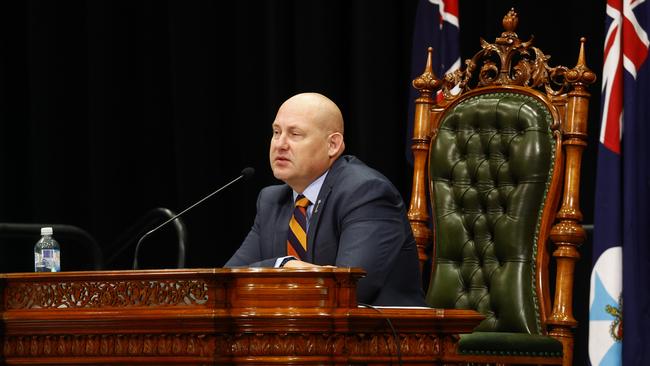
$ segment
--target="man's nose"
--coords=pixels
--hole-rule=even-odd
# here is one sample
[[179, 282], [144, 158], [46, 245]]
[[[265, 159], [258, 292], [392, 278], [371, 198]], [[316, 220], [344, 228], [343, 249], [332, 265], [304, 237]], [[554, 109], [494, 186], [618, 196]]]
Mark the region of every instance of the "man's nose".
[[280, 149], [284, 150], [284, 149], [288, 148], [288, 140], [284, 134], [282, 134], [275, 140], [275, 144], [278, 149]]

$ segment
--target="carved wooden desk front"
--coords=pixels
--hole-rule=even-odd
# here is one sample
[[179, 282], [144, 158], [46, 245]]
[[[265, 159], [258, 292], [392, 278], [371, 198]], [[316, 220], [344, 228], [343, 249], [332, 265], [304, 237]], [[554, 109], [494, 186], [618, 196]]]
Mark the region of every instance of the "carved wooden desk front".
[[361, 269], [338, 269], [315, 270], [259, 269], [207, 269], [36, 273], [0, 274], [2, 348], [0, 352], [0, 364], [195, 364], [382, 364], [397, 363], [397, 346], [386, 318], [390, 319], [399, 339], [399, 348], [404, 364], [442, 364], [455, 349], [457, 334], [469, 332], [482, 320], [482, 316], [473, 311], [432, 309], [358, 308], [356, 302], [356, 281], [364, 274]]

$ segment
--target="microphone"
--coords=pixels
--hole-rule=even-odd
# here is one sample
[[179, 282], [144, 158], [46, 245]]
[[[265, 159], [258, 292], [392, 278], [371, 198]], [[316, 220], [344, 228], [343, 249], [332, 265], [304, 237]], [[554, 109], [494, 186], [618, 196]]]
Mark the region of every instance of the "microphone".
[[245, 167], [241, 172], [239, 176], [223, 186], [216, 190], [169, 219], [164, 222], [155, 228], [145, 233], [139, 240], [136, 245], [135, 250], [133, 265], [133, 269], [138, 269], [138, 258], [140, 246], [144, 239], [164, 226], [169, 223], [176, 219], [183, 214], [201, 203], [216, 194], [238, 181], [244, 179], [242, 180], [247, 180], [254, 175], [255, 170], [251, 167]]

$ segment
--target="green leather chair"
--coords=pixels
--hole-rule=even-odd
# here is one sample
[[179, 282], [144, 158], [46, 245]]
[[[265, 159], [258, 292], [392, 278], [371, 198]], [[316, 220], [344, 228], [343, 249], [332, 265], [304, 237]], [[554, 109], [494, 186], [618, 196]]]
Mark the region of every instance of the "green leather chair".
[[[572, 314], [573, 269], [579, 256], [577, 248], [584, 240], [578, 194], [582, 153], [586, 140], [586, 121], [589, 95], [585, 87], [595, 81], [595, 74], [584, 65], [584, 39], [575, 68], [547, 66], [547, 57], [529, 41], [523, 43], [516, 34], [517, 16], [513, 9], [503, 19], [505, 31], [494, 43], [482, 42], [482, 50], [465, 63], [466, 67], [439, 80], [431, 71], [431, 49], [424, 74], [412, 82], [421, 95], [417, 100], [413, 142], [414, 160], [414, 181], [409, 216], [423, 263], [428, 260], [427, 249], [433, 243], [432, 266], [426, 301], [434, 308], [475, 309], [487, 317], [471, 334], [461, 335], [456, 352], [457, 361], [486, 363], [535, 364], [572, 364], [573, 328], [578, 325]], [[555, 289], [550, 288], [548, 271], [551, 255], [556, 261]], [[428, 217], [427, 192], [432, 217]]]

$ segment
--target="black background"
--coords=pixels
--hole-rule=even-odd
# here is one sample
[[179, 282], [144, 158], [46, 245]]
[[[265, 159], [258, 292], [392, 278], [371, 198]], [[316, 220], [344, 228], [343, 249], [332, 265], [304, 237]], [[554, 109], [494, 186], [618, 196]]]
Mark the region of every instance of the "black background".
[[[253, 179], [230, 188], [184, 216], [190, 237], [186, 267], [220, 267], [234, 251], [252, 225], [258, 189], [275, 182], [267, 162], [271, 122], [280, 103], [297, 92], [316, 91], [329, 96], [341, 107], [346, 121], [346, 152], [356, 155], [392, 180], [408, 203], [411, 181], [410, 168], [405, 157], [407, 112], [411, 73], [411, 45], [417, 1], [49, 1], [2, 1], [0, 8], [0, 222], [71, 224], [87, 230], [100, 244], [108, 258], [123, 245], [120, 236], [152, 207], [166, 207], [178, 212], [238, 175], [242, 168], [252, 165], [257, 172]], [[479, 36], [491, 42], [502, 32], [501, 19], [510, 7], [516, 7], [520, 17], [518, 33], [523, 40], [535, 35], [535, 45], [552, 56], [549, 64], [575, 66], [580, 36], [587, 36], [587, 64], [601, 76], [605, 1], [584, 0], [542, 1], [492, 1], [460, 0], [461, 55], [464, 60], [479, 50]], [[581, 203], [586, 224], [592, 221], [600, 81], [591, 88], [589, 143], [584, 159]], [[577, 364], [584, 363], [584, 339], [591, 253], [587, 242], [577, 269], [576, 312], [583, 325], [578, 329]], [[0, 251], [0, 272], [31, 270], [33, 244], [39, 235], [21, 241], [3, 239]], [[167, 239], [175, 234], [167, 228], [147, 241], [143, 254], [147, 267], [171, 267], [176, 252]], [[85, 252], [62, 241], [64, 270], [83, 268]], [[128, 248], [108, 268], [129, 268], [133, 247]]]

